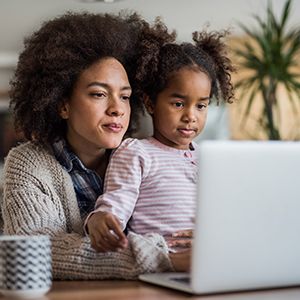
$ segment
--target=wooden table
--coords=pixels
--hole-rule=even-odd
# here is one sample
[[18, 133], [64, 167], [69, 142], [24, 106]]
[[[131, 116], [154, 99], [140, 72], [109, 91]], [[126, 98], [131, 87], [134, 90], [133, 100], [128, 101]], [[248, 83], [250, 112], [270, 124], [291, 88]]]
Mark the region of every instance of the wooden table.
[[[155, 286], [149, 284], [136, 281], [63, 281], [59, 282], [57, 281], [53, 283], [52, 290], [47, 294], [37, 300], [112, 300], [136, 300], [171, 300], [186, 299], [217, 300], [280, 300], [300, 299], [300, 287], [270, 290], [236, 293], [231, 293], [206, 296], [194, 296], [181, 292]], [[11, 298], [0, 297], [1, 300], [8, 299]]]

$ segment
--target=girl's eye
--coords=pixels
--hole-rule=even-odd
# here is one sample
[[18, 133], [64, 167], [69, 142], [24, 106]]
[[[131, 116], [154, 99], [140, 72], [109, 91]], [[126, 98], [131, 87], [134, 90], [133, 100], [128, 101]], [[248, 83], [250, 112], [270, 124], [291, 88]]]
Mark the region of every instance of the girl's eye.
[[208, 107], [206, 106], [208, 105], [201, 103], [197, 105], [197, 109], [200, 110], [204, 110]]
[[184, 103], [180, 102], [176, 102], [172, 104], [177, 108], [181, 108], [184, 107]]

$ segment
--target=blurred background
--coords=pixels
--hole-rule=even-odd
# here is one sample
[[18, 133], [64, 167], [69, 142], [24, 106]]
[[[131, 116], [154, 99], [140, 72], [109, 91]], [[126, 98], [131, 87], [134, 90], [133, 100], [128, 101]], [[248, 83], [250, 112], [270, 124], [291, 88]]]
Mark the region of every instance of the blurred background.
[[[22, 50], [24, 38], [37, 29], [44, 21], [69, 11], [109, 12], [116, 13], [122, 10], [137, 11], [148, 21], [152, 21], [159, 15], [170, 29], [176, 29], [179, 41], [191, 41], [191, 32], [208, 27], [212, 30], [230, 29], [231, 35], [228, 39], [228, 44], [230, 48], [230, 54], [234, 62], [238, 63], [235, 52], [238, 48], [243, 46], [249, 39], [242, 28], [240, 22], [249, 28], [256, 28], [257, 24], [254, 14], [265, 20], [268, 3], [272, 3], [272, 11], [279, 20], [286, 4], [286, 0], [228, 0], [224, 1], [214, 0], [106, 0], [99, 1], [82, 0], [0, 0], [0, 164], [11, 146], [16, 142], [8, 105], [9, 101], [8, 96], [9, 82], [17, 63], [18, 55]], [[264, 108], [258, 99], [257, 104], [251, 106], [251, 114], [246, 113], [247, 120], [242, 119], [245, 115], [246, 100], [241, 99], [241, 93], [237, 92], [237, 103], [229, 105], [216, 106], [212, 104], [209, 110], [208, 119], [206, 127], [199, 139], [271, 139], [265, 132], [266, 126], [264, 119], [259, 115], [264, 113]], [[298, 98], [293, 106], [289, 105], [290, 100], [281, 105], [282, 112], [276, 118], [280, 119], [280, 139], [299, 139], [300, 119], [297, 114], [300, 110]], [[300, 1], [293, 1], [289, 13], [288, 26], [299, 26], [300, 18]], [[141, 130], [141, 135], [151, 134], [151, 126], [147, 117]], [[233, 75], [235, 81], [241, 80], [243, 73], [237, 67], [237, 73]], [[284, 98], [284, 92], [278, 98]]]

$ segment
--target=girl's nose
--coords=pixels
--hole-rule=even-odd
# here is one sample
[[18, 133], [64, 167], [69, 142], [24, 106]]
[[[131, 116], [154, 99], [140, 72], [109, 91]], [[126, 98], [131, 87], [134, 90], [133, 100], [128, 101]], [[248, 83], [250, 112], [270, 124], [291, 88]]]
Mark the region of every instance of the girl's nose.
[[196, 116], [195, 112], [193, 108], [186, 108], [183, 113], [183, 114], [182, 118], [184, 122], [190, 123], [191, 122], [195, 122], [196, 120]]

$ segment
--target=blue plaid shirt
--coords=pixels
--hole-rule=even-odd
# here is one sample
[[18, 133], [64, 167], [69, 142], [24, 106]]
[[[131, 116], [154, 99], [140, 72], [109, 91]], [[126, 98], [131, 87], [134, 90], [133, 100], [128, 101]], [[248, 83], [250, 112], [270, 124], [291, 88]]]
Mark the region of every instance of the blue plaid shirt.
[[98, 174], [91, 170], [86, 168], [81, 161], [70, 149], [67, 144], [65, 140], [61, 139], [52, 145], [55, 157], [63, 167], [70, 175], [72, 179], [77, 198], [79, 208], [82, 219], [84, 219], [94, 208], [97, 197], [103, 193], [103, 184], [102, 180]]

